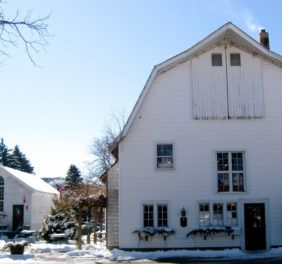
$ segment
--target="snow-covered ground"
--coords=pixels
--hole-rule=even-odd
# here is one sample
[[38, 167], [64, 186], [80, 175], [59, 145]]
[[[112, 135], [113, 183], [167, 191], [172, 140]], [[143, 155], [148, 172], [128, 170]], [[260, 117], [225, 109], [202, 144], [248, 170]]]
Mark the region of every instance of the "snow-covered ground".
[[[79, 263], [83, 264], [90, 263], [110, 263], [114, 261], [151, 260], [154, 260], [162, 258], [216, 258], [237, 259], [244, 259], [267, 258], [278, 257], [282, 256], [282, 248], [272, 249], [270, 251], [261, 253], [244, 253], [238, 249], [222, 250], [218, 251], [210, 250], [199, 251], [201, 250], [175, 250], [161, 251], [143, 252], [116, 250], [110, 250], [106, 249], [105, 244], [100, 242], [96, 245], [90, 244], [91, 245], [83, 244], [82, 250], [77, 250], [75, 241], [67, 243], [47, 243], [43, 241], [39, 241], [30, 244], [26, 247], [24, 255], [10, 255], [9, 249], [0, 253], [0, 263], [11, 264], [9, 263], [17, 264], [22, 263], [29, 264], [52, 263], [66, 263], [70, 264], [75, 263]], [[2, 249], [8, 240], [2, 237], [2, 241], [0, 237], [0, 249]]]

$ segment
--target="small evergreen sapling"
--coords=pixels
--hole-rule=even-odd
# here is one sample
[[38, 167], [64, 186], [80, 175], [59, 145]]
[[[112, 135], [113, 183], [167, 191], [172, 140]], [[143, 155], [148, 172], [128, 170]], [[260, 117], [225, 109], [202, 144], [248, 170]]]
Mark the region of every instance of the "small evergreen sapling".
[[70, 185], [80, 183], [82, 180], [81, 173], [80, 171], [75, 165], [71, 164], [67, 172], [67, 177], [66, 175], [65, 181], [66, 185]]
[[52, 234], [60, 234], [65, 233], [65, 240], [72, 239], [76, 239], [77, 235], [77, 223], [74, 210], [71, 207], [66, 201], [65, 199], [61, 200], [56, 197], [53, 200], [53, 206], [51, 207], [50, 214], [44, 219], [41, 230], [40, 230], [39, 234], [42, 238], [48, 242], [54, 241], [52, 238]]

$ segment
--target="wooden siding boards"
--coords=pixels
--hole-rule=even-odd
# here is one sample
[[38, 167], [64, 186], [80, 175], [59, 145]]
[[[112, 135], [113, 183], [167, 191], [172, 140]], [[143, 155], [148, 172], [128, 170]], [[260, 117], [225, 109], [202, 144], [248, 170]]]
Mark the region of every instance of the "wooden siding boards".
[[222, 54], [223, 48], [216, 48], [199, 56], [192, 59], [192, 86], [193, 96], [192, 100], [193, 110], [193, 119], [224, 119], [228, 117], [227, 99], [226, 78], [226, 68], [225, 63], [224, 56], [222, 56], [222, 66], [212, 66], [211, 57], [213, 53], [218, 53]]
[[[233, 47], [230, 47], [227, 52], [227, 66], [228, 86], [228, 95], [229, 117], [232, 118], [262, 118], [264, 115], [264, 107], [263, 82], [261, 60], [254, 56]], [[230, 53], [239, 53], [241, 58], [241, 66], [230, 66]]]
[[108, 173], [107, 186], [107, 247], [110, 248], [117, 248], [119, 245], [119, 209], [118, 202], [119, 194], [118, 187], [119, 175], [118, 164], [116, 164], [110, 169]]
[[[192, 59], [192, 86], [193, 96], [192, 100], [193, 110], [193, 119], [217, 119], [262, 118], [264, 115], [264, 107], [263, 84], [261, 61], [259, 58], [252, 55], [237, 48], [230, 46], [225, 50], [223, 45]], [[222, 56], [222, 66], [211, 66], [211, 59], [212, 53], [220, 53]], [[230, 53], [239, 53], [241, 60], [241, 66], [230, 66]]]
[[[187, 248], [210, 247], [241, 247], [240, 235], [233, 240], [230, 236], [219, 234], [205, 240], [201, 236], [186, 238], [188, 232], [198, 227], [199, 223], [197, 212], [199, 201], [221, 202], [234, 201], [239, 203], [243, 200], [265, 198], [269, 198], [270, 245], [282, 245], [281, 235], [282, 231], [281, 219], [282, 215], [281, 205], [282, 197], [281, 187], [282, 183], [281, 173], [282, 169], [282, 109], [281, 105], [282, 95], [282, 69], [272, 64], [264, 62], [262, 64], [265, 107], [267, 115], [260, 119], [194, 120], [191, 105], [192, 99], [191, 62], [187, 61], [157, 76], [148, 93], [129, 132], [120, 144], [120, 184], [119, 188], [120, 192], [119, 247], [124, 248]], [[216, 179], [213, 166], [215, 166], [215, 150], [246, 150], [246, 170], [247, 192], [240, 194], [216, 194]], [[169, 226], [177, 232], [165, 242], [162, 237], [155, 236], [148, 242], [139, 242], [137, 234], [131, 233], [135, 230], [142, 227], [142, 215], [141, 204], [147, 201], [160, 202], [169, 201]], [[173, 142], [174, 146], [175, 170], [156, 170], [155, 143]], [[185, 229], [179, 226], [180, 211], [184, 205], [188, 219], [188, 225]], [[239, 213], [239, 221], [244, 217]]]

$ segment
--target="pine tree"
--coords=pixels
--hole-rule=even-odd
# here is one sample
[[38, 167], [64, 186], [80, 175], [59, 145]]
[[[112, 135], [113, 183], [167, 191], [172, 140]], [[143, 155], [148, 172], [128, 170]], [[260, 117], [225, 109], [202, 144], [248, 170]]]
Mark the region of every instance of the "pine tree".
[[11, 161], [11, 153], [10, 155], [11, 150], [9, 149], [8, 148], [5, 144], [3, 138], [1, 138], [0, 149], [0, 163], [4, 166], [9, 166]]
[[71, 164], [67, 172], [67, 175], [65, 179], [66, 184], [73, 184], [78, 183], [82, 181], [81, 173], [80, 171], [75, 165]]
[[34, 172], [34, 168], [31, 165], [30, 161], [26, 158], [25, 154], [22, 153], [19, 148], [18, 145], [16, 145], [12, 153], [10, 163], [10, 167], [21, 171], [29, 173], [33, 173]]
[[73, 210], [69, 204], [67, 204], [65, 200], [61, 200], [54, 196], [53, 201], [53, 206], [51, 207], [50, 214], [44, 219], [39, 235], [45, 240], [49, 242], [52, 241], [51, 236], [52, 234], [63, 233], [65, 234], [65, 240], [71, 239], [75, 239], [77, 235], [77, 223], [75, 215], [75, 211]]
[[6, 146], [4, 142], [3, 138], [1, 138], [0, 147], [0, 162], [2, 165], [25, 172], [30, 173], [34, 173], [34, 169], [31, 164], [29, 160], [26, 158], [25, 154], [22, 153], [17, 144], [14, 148], [13, 151]]

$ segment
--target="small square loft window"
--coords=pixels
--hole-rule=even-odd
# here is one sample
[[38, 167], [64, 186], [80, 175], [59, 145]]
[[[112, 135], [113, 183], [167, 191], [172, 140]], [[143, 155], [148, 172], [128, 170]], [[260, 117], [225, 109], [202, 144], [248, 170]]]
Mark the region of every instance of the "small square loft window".
[[222, 66], [222, 55], [220, 54], [212, 54], [212, 66]]
[[240, 54], [238, 53], [231, 53], [230, 56], [230, 60], [231, 66], [240, 66], [241, 64], [240, 58]]

